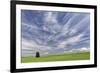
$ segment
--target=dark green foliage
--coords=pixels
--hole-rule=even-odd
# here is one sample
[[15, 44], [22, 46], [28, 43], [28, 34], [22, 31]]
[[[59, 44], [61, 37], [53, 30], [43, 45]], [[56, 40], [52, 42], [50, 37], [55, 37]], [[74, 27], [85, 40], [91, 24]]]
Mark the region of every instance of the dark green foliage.
[[40, 57], [40, 53], [38, 52], [36, 52], [36, 56], [37, 58]]

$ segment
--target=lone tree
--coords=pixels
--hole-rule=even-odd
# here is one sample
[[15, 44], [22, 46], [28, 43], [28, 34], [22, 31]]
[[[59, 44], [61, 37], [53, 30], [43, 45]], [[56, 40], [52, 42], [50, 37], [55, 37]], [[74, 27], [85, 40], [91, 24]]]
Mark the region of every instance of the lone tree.
[[37, 58], [40, 57], [40, 53], [38, 52], [36, 52], [36, 56]]

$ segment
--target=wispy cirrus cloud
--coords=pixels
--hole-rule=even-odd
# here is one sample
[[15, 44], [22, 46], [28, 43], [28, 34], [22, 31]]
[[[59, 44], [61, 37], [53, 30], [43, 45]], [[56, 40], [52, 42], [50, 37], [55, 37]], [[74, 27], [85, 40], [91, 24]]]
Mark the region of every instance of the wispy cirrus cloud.
[[80, 34], [76, 36], [73, 36], [73, 37], [66, 39], [68, 40], [65, 40], [58, 45], [58, 48], [63, 48], [67, 45], [72, 44], [76, 42], [79, 42], [81, 38], [83, 35], [84, 34]]
[[[75, 49], [79, 48], [77, 47], [78, 45], [81, 49], [83, 47], [88, 48], [90, 43], [89, 40], [90, 42], [90, 15], [89, 13], [85, 13], [69, 12], [60, 12], [44, 11], [28, 10], [22, 10], [21, 15], [22, 13], [22, 39], [25, 39], [23, 40], [22, 41], [22, 45], [23, 43], [22, 49], [27, 48], [27, 49], [29, 48], [49, 51], [56, 50], [55, 52], [59, 52], [64, 50], [66, 49], [67, 51], [67, 49], [71, 50], [77, 48]], [[31, 43], [30, 41], [31, 39]]]

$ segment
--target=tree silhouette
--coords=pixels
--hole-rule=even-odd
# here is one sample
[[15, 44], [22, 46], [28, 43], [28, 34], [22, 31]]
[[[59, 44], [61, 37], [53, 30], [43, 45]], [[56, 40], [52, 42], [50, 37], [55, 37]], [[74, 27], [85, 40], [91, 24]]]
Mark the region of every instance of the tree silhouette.
[[37, 58], [40, 57], [40, 53], [38, 52], [36, 52], [36, 56]]

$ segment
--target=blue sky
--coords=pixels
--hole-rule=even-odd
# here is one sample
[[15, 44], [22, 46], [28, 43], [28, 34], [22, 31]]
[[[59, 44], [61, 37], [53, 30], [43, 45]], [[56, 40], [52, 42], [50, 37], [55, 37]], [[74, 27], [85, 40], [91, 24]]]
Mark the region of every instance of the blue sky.
[[49, 11], [45, 11], [29, 10], [21, 10], [21, 27], [22, 33], [21, 31], [22, 39], [22, 49], [34, 49], [35, 51], [39, 50], [37, 51], [45, 51], [52, 52], [50, 51], [60, 52], [67, 51], [75, 49], [88, 48], [89, 50], [90, 46], [90, 15], [89, 13], [69, 12], [61, 12]]

